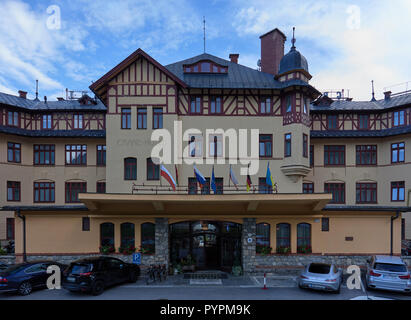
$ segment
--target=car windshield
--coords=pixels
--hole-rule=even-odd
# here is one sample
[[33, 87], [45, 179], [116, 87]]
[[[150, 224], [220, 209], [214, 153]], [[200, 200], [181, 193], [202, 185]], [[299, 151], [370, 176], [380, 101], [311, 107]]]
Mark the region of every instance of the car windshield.
[[405, 265], [392, 264], [384, 263], [375, 263], [374, 268], [376, 270], [394, 272], [407, 272], [407, 269]]
[[73, 264], [71, 268], [71, 269], [70, 273], [73, 274], [78, 274], [76, 275], [83, 273], [90, 272], [92, 269], [92, 264]]
[[329, 274], [331, 265], [321, 264], [311, 264], [309, 267], [308, 272], [312, 273], [323, 274]]

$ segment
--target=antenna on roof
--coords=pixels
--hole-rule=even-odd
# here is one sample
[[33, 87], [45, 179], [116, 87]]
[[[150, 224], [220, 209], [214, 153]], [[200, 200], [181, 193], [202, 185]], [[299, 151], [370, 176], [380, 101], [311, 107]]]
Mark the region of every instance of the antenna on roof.
[[206, 25], [205, 16], [203, 16], [203, 39], [204, 45], [203, 43], [204, 47], [204, 54], [206, 51], [206, 40], [205, 25]]
[[293, 37], [291, 41], [292, 43], [292, 47], [290, 48], [295, 49], [295, 41], [296, 43], [295, 34], [295, 27], [293, 27]]
[[38, 80], [36, 80], [36, 94], [35, 92], [36, 97], [35, 97], [34, 101], [39, 101], [38, 96]]
[[373, 80], [371, 81], [372, 85], [372, 97], [371, 101], [376, 101], [375, 97], [374, 88], [374, 81]]

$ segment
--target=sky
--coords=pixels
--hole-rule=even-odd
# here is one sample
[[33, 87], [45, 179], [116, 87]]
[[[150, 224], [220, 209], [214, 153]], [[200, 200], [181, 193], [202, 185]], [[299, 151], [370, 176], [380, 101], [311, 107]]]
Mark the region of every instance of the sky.
[[47, 96], [49, 101], [65, 95], [65, 90], [88, 90], [90, 84], [95, 81], [137, 49], [141, 48], [164, 66], [203, 53], [203, 16], [206, 20], [206, 52], [228, 60], [229, 53], [240, 53], [239, 63], [257, 69], [257, 61], [260, 57], [260, 35], [276, 27], [286, 34], [285, 54], [290, 50], [292, 34], [292, 27], [296, 27], [296, 48], [306, 57], [312, 77], [310, 83], [320, 91], [338, 90], [345, 89], [354, 100], [371, 100], [371, 80], [374, 80], [376, 99], [382, 99], [384, 90], [395, 92], [406, 90], [406, 85], [399, 85], [411, 80], [411, 43], [410, 39], [411, 23], [411, 0], [314, 1], [308, 0], [233, 0], [229, 1], [213, 0], [209, 1], [187, 0], [122, 0], [118, 1], [102, 0], [45, 1], [0, 0], [0, 91], [16, 95], [18, 90], [28, 91], [28, 98], [33, 99], [35, 92], [35, 80], [39, 79], [39, 97]]

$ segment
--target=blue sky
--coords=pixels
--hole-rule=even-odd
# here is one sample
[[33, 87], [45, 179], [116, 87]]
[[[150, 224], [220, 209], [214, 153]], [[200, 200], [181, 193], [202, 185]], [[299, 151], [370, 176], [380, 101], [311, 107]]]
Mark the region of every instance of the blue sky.
[[[40, 97], [47, 95], [50, 100], [63, 95], [66, 87], [72, 90], [87, 90], [88, 86], [138, 48], [142, 49], [164, 65], [203, 53], [203, 16], [206, 16], [206, 52], [228, 59], [229, 53], [240, 53], [239, 63], [255, 68], [260, 55], [260, 35], [276, 27], [280, 28], [287, 36], [285, 52], [289, 51], [292, 27], [296, 27], [297, 48], [308, 60], [310, 72], [313, 76], [311, 83], [321, 91], [332, 89], [349, 89], [354, 100], [370, 100], [370, 81], [374, 79], [377, 98], [383, 98], [383, 88], [411, 80], [411, 44], [409, 37], [411, 26], [411, 1], [405, 0], [384, 1], [380, 0], [368, 1], [303, 1], [299, 0], [279, 1], [247, 0], [219, 1], [160, 0], [156, 1], [63, 0], [45, 1], [0, 0], [0, 91], [15, 94], [21, 89], [29, 92], [29, 98], [34, 98], [35, 80], [39, 79]], [[391, 91], [400, 91], [402, 86], [393, 87]], [[60, 20], [55, 20], [56, 12], [60, 11]]]

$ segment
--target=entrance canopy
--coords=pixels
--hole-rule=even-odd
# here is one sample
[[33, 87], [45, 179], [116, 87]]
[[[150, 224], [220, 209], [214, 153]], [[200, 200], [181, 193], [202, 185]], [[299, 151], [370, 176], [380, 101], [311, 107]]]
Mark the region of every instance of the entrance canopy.
[[315, 211], [321, 211], [324, 207], [332, 198], [332, 194], [244, 194], [204, 195], [170, 194], [110, 194], [80, 193], [79, 198], [91, 211], [123, 213], [141, 215], [151, 214], [172, 215], [180, 214], [191, 215], [206, 214], [210, 215], [243, 214], [248, 216], [251, 214], [279, 215], [277, 214], [311, 214]]

